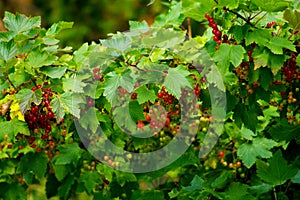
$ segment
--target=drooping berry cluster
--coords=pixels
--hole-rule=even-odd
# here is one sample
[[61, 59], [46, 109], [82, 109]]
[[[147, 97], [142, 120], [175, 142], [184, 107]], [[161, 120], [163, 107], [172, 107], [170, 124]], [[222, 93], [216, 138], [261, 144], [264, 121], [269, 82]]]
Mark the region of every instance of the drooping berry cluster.
[[42, 92], [43, 96], [42, 103], [39, 105], [32, 104], [30, 109], [25, 115], [25, 119], [28, 125], [29, 129], [35, 131], [33, 132], [38, 133], [42, 128], [45, 132], [45, 133], [42, 137], [42, 139], [46, 139], [50, 135], [48, 135], [51, 131], [51, 121], [55, 121], [55, 117], [51, 107], [50, 106], [50, 100], [49, 98], [54, 95], [53, 94], [51, 90], [51, 88], [47, 88], [43, 89], [42, 87], [43, 86], [39, 85], [37, 87], [33, 87], [31, 91], [35, 91], [42, 88]]
[[168, 93], [165, 89], [165, 87], [161, 87], [163, 88], [161, 90], [157, 95], [159, 99], [163, 99], [164, 102], [170, 104], [172, 104], [174, 99], [174, 96]]
[[95, 80], [100, 80], [101, 78], [101, 76], [99, 74], [99, 68], [94, 68], [93, 71], [93, 76]]
[[267, 23], [267, 28], [271, 28], [272, 26], [276, 25], [276, 22], [274, 21], [270, 23]]
[[282, 68], [281, 70], [282, 70], [284, 77], [287, 82], [291, 82], [298, 79], [299, 81], [300, 79], [300, 71], [297, 71], [296, 56], [293, 55], [292, 58], [289, 59]]
[[222, 32], [219, 30], [217, 25], [212, 17], [211, 18], [209, 14], [205, 14], [205, 16], [209, 23], [209, 26], [213, 28], [212, 32], [214, 35], [214, 41], [218, 43], [220, 45], [222, 41], [221, 40], [222, 36]]

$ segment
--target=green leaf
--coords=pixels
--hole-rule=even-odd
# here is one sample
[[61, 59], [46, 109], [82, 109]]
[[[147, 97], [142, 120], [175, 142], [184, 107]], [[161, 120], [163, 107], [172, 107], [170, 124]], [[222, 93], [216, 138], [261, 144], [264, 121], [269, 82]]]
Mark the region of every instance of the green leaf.
[[252, 140], [254, 135], [255, 137], [256, 135], [253, 131], [244, 127], [242, 127], [241, 132], [242, 137], [248, 140]]
[[269, 67], [274, 75], [276, 75], [281, 68], [284, 63], [285, 59], [285, 56], [283, 55], [276, 55], [270, 52], [270, 51], [266, 49], [262, 52], [255, 52], [253, 56], [254, 60], [254, 69], [256, 70], [262, 67]]
[[144, 190], [146, 191], [140, 190], [135, 190], [132, 195], [131, 199], [138, 200], [160, 200], [165, 199], [164, 196], [164, 195], [163, 191], [157, 190]]
[[260, 72], [259, 77], [259, 81], [261, 85], [262, 88], [267, 91], [269, 90], [271, 82], [272, 82], [273, 78], [271, 71], [267, 68], [262, 68], [261, 70], [260, 68], [259, 74]]
[[83, 183], [88, 194], [91, 194], [94, 188], [97, 184], [101, 184], [102, 182], [102, 180], [100, 174], [95, 171], [84, 171], [81, 175], [78, 181]]
[[230, 9], [234, 9], [238, 8], [240, 2], [238, 1], [240, 0], [220, 0], [219, 2], [218, 0], [218, 5], [222, 7], [222, 8], [225, 7]]
[[182, 3], [180, 2], [176, 2], [178, 3], [174, 3], [173, 6], [172, 4], [166, 16], [166, 21], [169, 22], [175, 21], [179, 19], [180, 17], [182, 7]]
[[282, 153], [279, 149], [268, 162], [268, 163], [258, 160], [257, 163], [257, 174], [261, 179], [274, 186], [280, 185], [284, 184], [287, 180], [292, 178], [297, 174], [298, 170], [297, 168], [292, 165], [288, 165], [286, 160], [283, 158]]
[[114, 169], [106, 165], [100, 164], [98, 164], [96, 168], [97, 171], [104, 176], [106, 177], [104, 178], [110, 182], [112, 182], [113, 178], [113, 175]]
[[[6, 140], [13, 141], [17, 135], [18, 133], [26, 135], [30, 135], [30, 133], [27, 124], [24, 122], [20, 121], [16, 118], [15, 118], [10, 121], [8, 121], [0, 122], [0, 141], [4, 141], [4, 139]], [[5, 139], [5, 135], [7, 134], [8, 135], [8, 139]]]
[[295, 30], [293, 31], [300, 30], [300, 12], [298, 10], [294, 10], [286, 9], [284, 12], [284, 19], [288, 21], [290, 26]]
[[69, 78], [67, 79], [63, 79], [63, 90], [66, 92], [83, 93], [84, 91], [83, 89], [86, 85], [87, 84], [78, 79]]
[[[192, 0], [184, 0], [186, 1], [182, 1], [182, 11], [185, 16], [185, 17], [189, 17], [195, 20], [200, 22], [204, 20], [205, 20], [205, 15], [202, 13], [208, 13], [210, 12], [212, 7], [216, 5], [216, 2], [213, 0], [196, 0], [198, 1]], [[201, 12], [198, 11], [201, 10]]]
[[17, 51], [17, 47], [14, 41], [12, 40], [8, 42], [2, 41], [0, 41], [0, 59], [2, 59], [6, 61], [14, 57], [15, 55], [16, 57]]
[[80, 118], [80, 106], [79, 104], [83, 103], [82, 97], [80, 95], [76, 95], [76, 94], [70, 92], [66, 92], [61, 95], [60, 100], [62, 102], [63, 106], [67, 112], [68, 112], [74, 116], [78, 118]]
[[228, 68], [230, 63], [231, 63], [236, 67], [241, 64], [242, 61], [244, 57], [245, 49], [240, 45], [236, 45], [222, 44], [221, 43], [220, 48], [214, 55], [214, 61], [218, 63], [218, 67], [223, 66], [219, 69], [223, 72]]
[[104, 84], [104, 95], [108, 100], [108, 101], [112, 103], [118, 99], [119, 92], [117, 91], [119, 87], [121, 87], [127, 90], [127, 92], [132, 92], [133, 89], [136, 82], [135, 77], [131, 76], [130, 71], [126, 71], [121, 74], [117, 74], [116, 72], [111, 72], [108, 74], [107, 75], [108, 77]]
[[230, 72], [223, 73], [219, 72], [217, 68], [216, 67], [212, 67], [210, 71], [208, 73], [206, 77], [208, 82], [209, 83], [217, 86], [218, 89], [224, 92], [225, 92], [226, 89], [224, 83], [226, 80], [228, 84], [229, 79], [234, 80], [229, 77], [230, 76]]
[[204, 186], [205, 181], [197, 175], [195, 175], [192, 181], [190, 186], [185, 187], [182, 189], [189, 191], [202, 190], [203, 188], [203, 184]]
[[153, 47], [153, 46], [161, 48], [169, 48], [174, 47], [174, 46], [183, 42], [185, 38], [185, 32], [178, 31], [166, 29], [159, 29], [156, 34], [155, 36], [148, 37], [144, 37], [142, 40], [143, 45], [144, 45], [147, 47]]
[[65, 114], [64, 107], [60, 99], [61, 98], [55, 98], [51, 100], [50, 105], [55, 115], [56, 120], [59, 122], [62, 120]]
[[271, 38], [271, 32], [269, 30], [261, 29], [257, 29], [247, 33], [249, 34], [246, 34], [245, 42], [246, 40], [246, 45], [251, 45], [249, 44], [255, 43], [261, 46], [265, 46], [267, 43]]
[[61, 30], [66, 29], [72, 28], [73, 24], [73, 22], [69, 22], [61, 21], [60, 22], [52, 24], [52, 26], [47, 30], [46, 34], [47, 36], [51, 35], [55, 35], [59, 33]]
[[299, 138], [300, 127], [299, 126], [295, 126], [288, 123], [286, 119], [284, 119], [278, 122], [270, 128], [269, 132], [274, 139], [278, 140], [282, 140], [289, 141], [295, 138]]
[[253, 143], [245, 143], [240, 146], [237, 152], [238, 157], [239, 157], [247, 168], [250, 168], [255, 162], [258, 157], [263, 158], [269, 158], [273, 155], [272, 154], [269, 150], [273, 148], [277, 143], [274, 141], [270, 139], [264, 138], [254, 138], [252, 142]]
[[61, 78], [65, 73], [67, 69], [67, 67], [57, 67], [48, 66], [44, 67], [40, 69], [42, 73], [43, 73], [50, 77], [51, 78]]
[[78, 143], [73, 143], [75, 144], [64, 144], [57, 147], [60, 153], [54, 157], [54, 162], [56, 165], [60, 165], [73, 164], [76, 168], [77, 164], [77, 163], [81, 156], [83, 152], [83, 151], [78, 145]]
[[35, 27], [40, 27], [41, 23], [41, 17], [35, 17], [29, 18], [22, 14], [18, 14], [18, 13], [15, 15], [12, 13], [6, 11], [5, 14], [4, 19], [3, 19], [5, 27], [10, 31], [14, 32], [17, 34], [22, 32], [27, 31]]
[[298, 183], [299, 185], [300, 181], [300, 171], [299, 169], [297, 173], [292, 179], [293, 184], [294, 183]]
[[63, 181], [62, 185], [59, 186], [58, 191], [58, 195], [64, 199], [66, 200], [69, 199], [68, 196], [73, 184], [74, 184], [75, 180], [75, 176], [74, 175], [70, 175], [68, 176], [67, 176], [66, 180]]
[[16, 96], [16, 99], [19, 101], [20, 109], [23, 115], [24, 115], [25, 111], [29, 109], [32, 102], [33, 102], [37, 105], [39, 105], [41, 103], [42, 97], [42, 93], [40, 89], [33, 91], [29, 89], [21, 89]]
[[27, 197], [28, 194], [23, 186], [19, 183], [13, 183], [11, 184], [7, 183], [3, 184], [5, 185], [0, 185], [1, 189], [0, 188], [1, 196], [2, 197], [4, 197], [4, 199], [10, 199], [14, 200], [15, 199], [21, 200], [25, 200], [29, 199]]
[[25, 70], [18, 70], [13, 73], [10, 73], [9, 76], [10, 81], [12, 82], [15, 87], [17, 87], [28, 81], [29, 81], [30, 77], [31, 79], [30, 75], [27, 74]]
[[139, 22], [137, 21], [129, 21], [130, 31], [140, 33], [145, 33], [149, 31], [149, 27], [146, 21]]
[[137, 180], [136, 176], [132, 173], [123, 172], [119, 171], [115, 171], [116, 179], [116, 180], [120, 185], [121, 186], [123, 187], [124, 186], [126, 182], [136, 182]]
[[138, 94], [137, 99], [138, 103], [141, 104], [142, 104], [149, 101], [152, 103], [154, 103], [157, 98], [157, 97], [154, 91], [152, 90], [150, 90], [144, 85], [135, 90], [136, 93]]
[[28, 153], [21, 158], [19, 165], [17, 169], [17, 173], [24, 173], [24, 179], [27, 184], [31, 184], [34, 174], [37, 178], [42, 179], [46, 173], [48, 160], [45, 153], [35, 153], [29, 152], [31, 153]]
[[236, 25], [234, 26], [232, 26], [229, 31], [229, 33], [232, 33], [237, 42], [241, 42], [244, 38], [245, 40], [246, 35], [246, 33], [247, 35], [250, 27], [251, 26], [247, 25], [242, 26]]
[[58, 165], [54, 164], [53, 166], [54, 174], [55, 172], [55, 176], [59, 182], [60, 181], [61, 181], [69, 174], [71, 166], [69, 165]]
[[296, 59], [296, 62], [299, 67], [300, 65], [300, 56], [299, 53]]
[[169, 68], [168, 73], [165, 79], [163, 84], [171, 94], [172, 94], [178, 99], [180, 99], [181, 95], [181, 90], [185, 88], [186, 87], [191, 88], [191, 86], [187, 78], [186, 77], [191, 73], [185, 69], [181, 66], [179, 66], [175, 68]]
[[287, 39], [286, 38], [272, 37], [271, 40], [265, 45], [275, 54], [283, 54], [283, 48], [289, 49], [290, 50], [296, 52], [296, 48], [294, 44], [293, 46], [293, 43]]
[[79, 120], [80, 125], [85, 129], [89, 129], [94, 133], [95, 133], [99, 125], [99, 122], [96, 115], [96, 110], [98, 110], [94, 107], [90, 107], [87, 111], [86, 113], [82, 114], [80, 119]]
[[41, 68], [39, 67], [50, 65], [54, 63], [57, 59], [57, 57], [53, 55], [51, 55], [44, 51], [45, 52], [41, 52], [37, 50], [35, 51], [31, 51], [28, 55], [28, 64], [32, 67], [37, 68]]
[[224, 188], [224, 186], [228, 184], [229, 181], [232, 177], [233, 176], [231, 172], [229, 171], [225, 171], [223, 172], [222, 172], [220, 176], [215, 179], [211, 184], [211, 187], [214, 188], [221, 189], [219, 188]]
[[249, 200], [253, 200], [257, 199], [255, 198], [248, 193], [248, 190], [249, 186], [238, 182], [233, 182], [235, 183], [230, 184], [228, 191], [226, 191], [225, 195], [225, 199], [228, 200], [242, 200], [240, 199]]
[[104, 40], [100, 40], [102, 45], [107, 47], [121, 51], [124, 51], [131, 47], [131, 40], [128, 36], [120, 35], [116, 35], [110, 39]]
[[269, 121], [270, 120], [274, 117], [280, 117], [280, 115], [278, 111], [278, 107], [276, 106], [271, 106], [268, 108], [263, 110], [263, 112], [265, 119]]
[[285, 0], [272, 0], [266, 1], [256, 0], [252, 0], [251, 3], [253, 3], [257, 6], [263, 11], [272, 12], [282, 11], [286, 8], [291, 5], [291, 1]]

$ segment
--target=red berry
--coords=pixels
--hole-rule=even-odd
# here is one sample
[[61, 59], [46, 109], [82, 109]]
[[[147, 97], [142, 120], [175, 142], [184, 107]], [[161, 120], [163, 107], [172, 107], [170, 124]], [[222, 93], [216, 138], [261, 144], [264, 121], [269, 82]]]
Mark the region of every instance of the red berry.
[[221, 31], [217, 30], [215, 34], [217, 36], [220, 38], [222, 34]]
[[48, 117], [51, 118], [49, 119], [54, 118], [54, 114], [51, 110], [48, 114]]
[[88, 107], [92, 107], [94, 104], [93, 100], [90, 99], [90, 101], [89, 99], [87, 103]]
[[38, 88], [34, 87], [33, 86], [32, 91], [36, 91], [37, 89]]
[[94, 74], [94, 79], [96, 80], [100, 80], [101, 78], [102, 77], [98, 74]]
[[212, 25], [211, 23], [211, 27], [215, 30], [217, 30], [218, 29], [217, 24], [213, 23]]
[[93, 71], [95, 74], [99, 72], [99, 68], [94, 68]]
[[37, 148], [36, 150], [37, 152], [41, 152], [41, 148]]
[[248, 49], [247, 54], [250, 58], [252, 56], [252, 52], [253, 51], [249, 50]]
[[205, 18], [209, 20], [210, 18], [209, 14], [207, 12], [205, 15]]
[[38, 85], [37, 88], [40, 89], [43, 87], [40, 85]]
[[151, 120], [151, 117], [148, 115], [146, 115], [146, 120], [149, 121]]
[[7, 148], [8, 146], [8, 149], [12, 149], [13, 144], [12, 146], [12, 144], [8, 144]]
[[133, 93], [131, 96], [131, 100], [132, 98], [133, 100], [137, 98], [138, 94], [137, 93]]
[[220, 156], [218, 157], [224, 157], [224, 155], [225, 155], [223, 151], [220, 151], [218, 155]]
[[158, 98], [163, 98], [163, 93], [159, 92], [161, 93], [158, 93], [158, 96], [157, 94]]
[[144, 127], [144, 123], [142, 121], [138, 121], [137, 128], [143, 128]]
[[214, 38], [214, 42], [215, 40], [216, 42], [220, 39], [219, 38], [218, 36], [214, 36], [213, 40]]
[[215, 19], [211, 18], [208, 20], [210, 24], [215, 24], [214, 20]]

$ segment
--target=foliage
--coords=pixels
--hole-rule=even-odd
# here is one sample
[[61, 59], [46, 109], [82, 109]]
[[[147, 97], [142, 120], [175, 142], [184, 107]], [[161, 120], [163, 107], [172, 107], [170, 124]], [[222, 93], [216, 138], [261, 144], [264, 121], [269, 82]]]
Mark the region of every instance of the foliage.
[[[299, 190], [299, 129], [300, 119], [299, 104], [300, 92], [299, 23], [299, 5], [294, 1], [236, 1], [189, 0], [181, 2], [172, 1], [169, 12], [158, 16], [150, 28], [146, 22], [130, 22], [130, 32], [112, 34], [112, 38], [89, 44], [85, 43], [74, 52], [71, 47], [61, 47], [57, 36], [62, 30], [73, 27], [71, 22], [57, 22], [47, 29], [41, 27], [41, 18], [6, 12], [3, 20], [7, 31], [0, 33], [0, 103], [1, 107], [0, 126], [0, 198], [7, 199], [48, 198], [77, 199], [296, 199], [300, 197]], [[206, 30], [203, 34], [193, 32], [188, 22], [186, 31], [181, 28], [186, 18], [205, 24]], [[141, 156], [155, 152], [161, 148], [160, 155], [144, 161]], [[182, 147], [186, 147], [182, 156], [175, 157]], [[173, 141], [179, 141], [181, 145], [171, 146]], [[135, 168], [139, 173], [128, 173]], [[217, 134], [210, 133], [213, 128]], [[140, 169], [159, 169], [145, 171]], [[175, 159], [170, 161], [168, 155]], [[120, 155], [126, 150], [125, 156]]]

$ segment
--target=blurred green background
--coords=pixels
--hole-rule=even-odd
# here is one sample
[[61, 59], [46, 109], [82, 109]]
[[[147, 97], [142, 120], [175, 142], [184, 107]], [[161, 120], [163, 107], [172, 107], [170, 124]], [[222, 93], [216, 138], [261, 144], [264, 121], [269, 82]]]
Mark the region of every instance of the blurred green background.
[[[139, 20], [137, 21], [146, 20], [150, 25], [158, 14], [166, 11], [168, 7], [163, 3], [169, 1], [157, 0], [151, 5], [147, 6], [150, 2], [150, 0], [52, 0], [48, 1], [42, 0], [0, 0], [0, 16], [2, 20], [5, 11], [17, 12], [25, 14], [28, 16], [36, 16], [38, 15], [42, 17], [42, 26], [47, 28], [52, 24], [59, 21], [73, 21], [74, 25], [73, 29], [64, 31], [61, 35], [62, 45], [69, 45], [77, 49], [83, 42], [97, 41], [101, 38], [106, 38], [108, 33], [113, 33], [117, 31], [124, 31], [128, 30], [128, 21], [131, 20]], [[0, 21], [0, 30], [3, 30], [3, 25]]]

